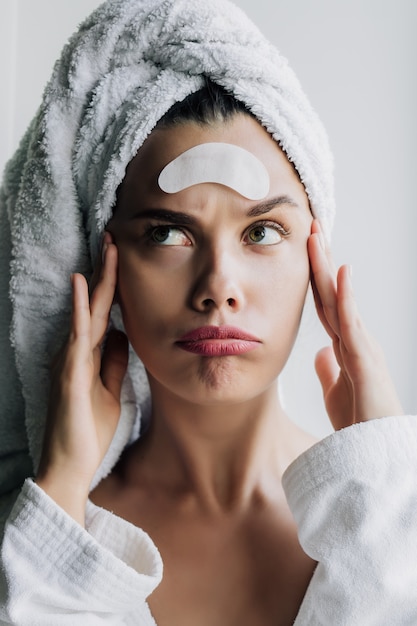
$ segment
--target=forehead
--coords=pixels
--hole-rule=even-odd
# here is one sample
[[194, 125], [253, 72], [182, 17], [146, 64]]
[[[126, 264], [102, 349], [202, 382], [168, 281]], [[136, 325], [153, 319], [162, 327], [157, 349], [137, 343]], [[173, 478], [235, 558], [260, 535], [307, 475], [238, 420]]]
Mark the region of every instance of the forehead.
[[119, 200], [123, 201], [124, 194], [132, 195], [165, 196], [158, 184], [159, 175], [166, 166], [185, 152], [199, 145], [215, 142], [220, 142], [234, 145], [249, 152], [262, 162], [268, 172], [271, 183], [270, 195], [277, 192], [290, 194], [292, 192], [306, 199], [305, 191], [294, 168], [278, 145], [268, 132], [250, 115], [238, 114], [226, 122], [217, 122], [213, 124], [201, 125], [191, 122], [165, 128], [157, 128], [151, 133], [127, 168], [126, 175], [119, 191]]

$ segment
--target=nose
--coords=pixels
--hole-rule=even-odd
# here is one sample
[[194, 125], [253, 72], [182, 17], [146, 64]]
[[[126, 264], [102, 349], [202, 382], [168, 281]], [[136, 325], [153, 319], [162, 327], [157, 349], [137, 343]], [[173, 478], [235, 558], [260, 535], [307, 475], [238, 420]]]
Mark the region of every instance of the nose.
[[192, 308], [199, 312], [208, 312], [214, 309], [221, 309], [236, 312], [240, 310], [244, 303], [244, 299], [243, 290], [240, 278], [239, 265], [238, 261], [232, 255], [225, 252], [213, 250], [205, 254], [203, 258], [196, 259], [197, 269], [197, 276], [194, 284], [194, 288], [191, 296]]

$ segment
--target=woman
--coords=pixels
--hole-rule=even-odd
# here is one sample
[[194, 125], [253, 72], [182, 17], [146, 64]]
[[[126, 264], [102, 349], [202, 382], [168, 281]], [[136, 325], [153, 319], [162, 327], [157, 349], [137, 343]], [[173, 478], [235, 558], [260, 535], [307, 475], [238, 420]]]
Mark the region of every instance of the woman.
[[[84, 25], [57, 66], [40, 119], [42, 169], [29, 157], [41, 145], [28, 137], [26, 178], [39, 183], [40, 218], [26, 223], [22, 212], [11, 222], [14, 239], [14, 337], [21, 349], [26, 320], [19, 319], [18, 303], [31, 272], [25, 272], [25, 245], [54, 261], [88, 273], [84, 243], [88, 236], [93, 259], [101, 231], [106, 227], [89, 303], [87, 283], [78, 271], [73, 274], [71, 334], [54, 365], [44, 445], [29, 417], [35, 412], [30, 381], [17, 346], [36, 481], [27, 480], [7, 521], [3, 543], [2, 619], [7, 623], [276, 624], [393, 623], [410, 623], [417, 614], [413, 574], [405, 569], [415, 550], [415, 426], [412, 418], [398, 417], [402, 411], [379, 350], [363, 328], [356, 311], [346, 265], [335, 275], [327, 246], [331, 220], [331, 161], [323, 132], [288, 67], [237, 11], [223, 3], [140, 3], [132, 0], [107, 3]], [[310, 276], [319, 315], [334, 345], [318, 355], [317, 366], [330, 418], [339, 432], [318, 445], [291, 423], [281, 406], [276, 384], [295, 340]], [[134, 356], [126, 384], [127, 344], [124, 334], [112, 329], [105, 340], [113, 298], [118, 304], [129, 343], [146, 368], [153, 405], [138, 440], [131, 403], [144, 395]], [[69, 262], [45, 244], [45, 230], [57, 249], [68, 246]], [[43, 343], [42, 359], [56, 340]], [[9, 182], [16, 174], [18, 158], [9, 170]], [[58, 197], [65, 200], [69, 215], [59, 207]], [[407, 482], [407, 490], [398, 488], [399, 476]], [[398, 590], [397, 572], [405, 576]], [[380, 499], [387, 501], [381, 516]]]

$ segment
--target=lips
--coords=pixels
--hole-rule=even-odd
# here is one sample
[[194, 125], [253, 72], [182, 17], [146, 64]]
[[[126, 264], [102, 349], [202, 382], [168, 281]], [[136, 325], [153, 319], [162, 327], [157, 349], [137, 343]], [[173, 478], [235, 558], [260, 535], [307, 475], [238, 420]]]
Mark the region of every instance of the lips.
[[182, 336], [176, 343], [177, 346], [186, 351], [203, 356], [229, 356], [243, 354], [257, 348], [261, 343], [260, 339], [239, 328], [228, 326], [205, 326], [190, 331]]

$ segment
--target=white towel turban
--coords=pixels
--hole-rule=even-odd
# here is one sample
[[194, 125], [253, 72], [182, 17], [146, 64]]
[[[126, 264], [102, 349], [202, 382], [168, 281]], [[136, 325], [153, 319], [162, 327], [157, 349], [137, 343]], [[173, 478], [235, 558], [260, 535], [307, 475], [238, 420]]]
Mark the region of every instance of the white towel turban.
[[[64, 49], [47, 86], [38, 112], [7, 168], [0, 200], [0, 347], [1, 351], [0, 444], [2, 490], [15, 486], [39, 461], [47, 406], [50, 360], [67, 332], [70, 309], [70, 273], [77, 271], [90, 276], [105, 225], [111, 216], [116, 191], [127, 165], [166, 110], [203, 86], [202, 74], [224, 87], [247, 106], [281, 146], [295, 166], [308, 194], [313, 214], [319, 218], [328, 237], [334, 213], [332, 159], [325, 132], [287, 62], [238, 8], [224, 0], [107, 0], [82, 25]], [[122, 417], [113, 443], [96, 477], [94, 484], [110, 471], [127, 442], [138, 435], [138, 420], [149, 402], [146, 378], [136, 356], [131, 354], [128, 374], [124, 385]]]

